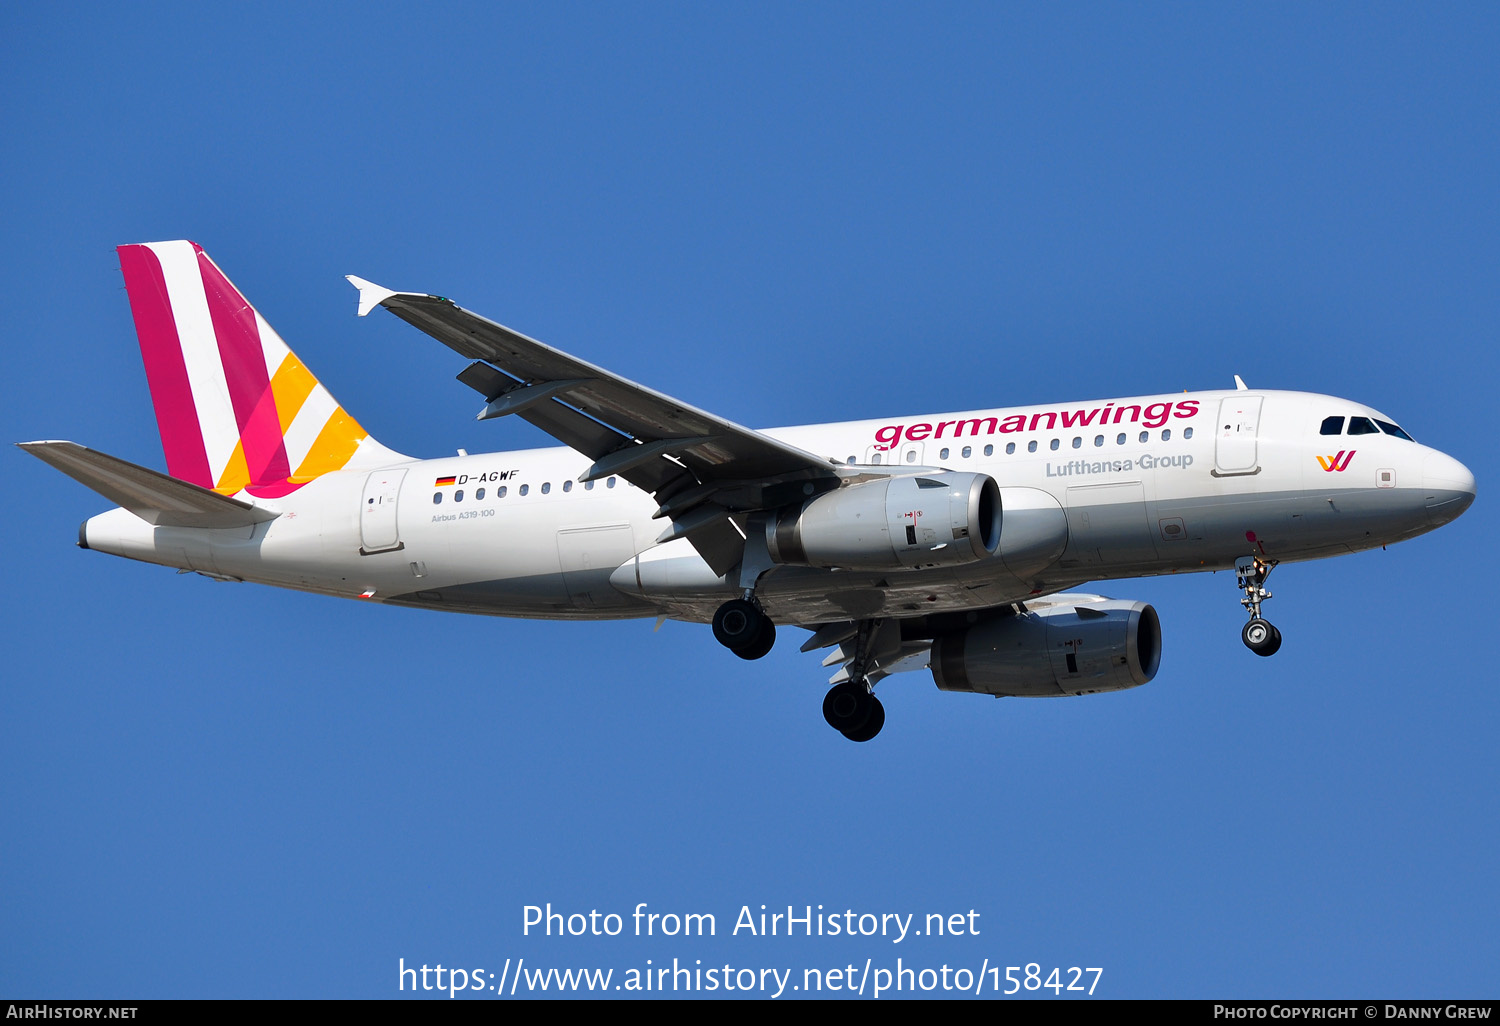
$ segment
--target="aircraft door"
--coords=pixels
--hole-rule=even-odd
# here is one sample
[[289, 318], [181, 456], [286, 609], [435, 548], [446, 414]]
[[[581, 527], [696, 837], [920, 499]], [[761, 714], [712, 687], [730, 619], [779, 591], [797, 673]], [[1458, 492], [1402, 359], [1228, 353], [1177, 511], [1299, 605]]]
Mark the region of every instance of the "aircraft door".
[[1257, 432], [1263, 397], [1237, 393], [1222, 400], [1219, 409], [1215, 453], [1215, 472], [1218, 476], [1256, 473], [1259, 469], [1257, 461]]
[[362, 496], [360, 525], [361, 555], [402, 549], [403, 545], [399, 538], [397, 522], [397, 511], [400, 486], [406, 474], [406, 468], [373, 472], [367, 478]]

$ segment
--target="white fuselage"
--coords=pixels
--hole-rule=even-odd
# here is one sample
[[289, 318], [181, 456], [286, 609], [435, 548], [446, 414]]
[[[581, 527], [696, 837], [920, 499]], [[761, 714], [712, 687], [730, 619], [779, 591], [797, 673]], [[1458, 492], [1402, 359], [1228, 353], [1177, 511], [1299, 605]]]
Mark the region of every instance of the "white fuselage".
[[[772, 619], [806, 624], [873, 615], [901, 617], [998, 605], [1100, 579], [1222, 569], [1248, 554], [1288, 562], [1339, 554], [1410, 538], [1452, 520], [1473, 501], [1474, 479], [1461, 464], [1438, 451], [1389, 433], [1320, 434], [1325, 418], [1386, 418], [1347, 400], [1299, 392], [1229, 390], [767, 430], [766, 434], [841, 464], [939, 468], [988, 474], [1001, 486], [1007, 517], [1063, 517], [1065, 545], [1037, 560], [1005, 563], [1005, 532], [999, 557], [946, 568], [879, 572], [783, 566], [762, 578], [757, 595]], [[80, 538], [89, 548], [214, 575], [343, 596], [492, 615], [584, 619], [662, 615], [705, 622], [738, 589], [735, 577], [715, 575], [685, 539], [655, 544], [670, 521], [652, 518], [658, 503], [620, 478], [581, 484], [591, 460], [569, 448], [551, 448], [396, 463], [384, 470], [331, 472], [274, 501], [279, 518], [234, 531], [153, 527], [121, 509], [88, 520]]]

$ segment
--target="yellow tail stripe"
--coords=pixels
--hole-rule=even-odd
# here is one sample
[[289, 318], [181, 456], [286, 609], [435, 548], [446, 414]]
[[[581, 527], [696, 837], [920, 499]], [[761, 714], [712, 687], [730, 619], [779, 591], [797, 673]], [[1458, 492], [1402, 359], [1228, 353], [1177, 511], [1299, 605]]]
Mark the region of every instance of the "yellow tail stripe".
[[249, 485], [251, 481], [242, 439], [236, 443], [231, 456], [215, 486], [214, 491], [227, 495], [234, 495]]
[[288, 352], [271, 380], [270, 385], [278, 415], [281, 432], [284, 436], [295, 417], [318, 382], [310, 372], [293, 353]]
[[298, 484], [313, 480], [326, 473], [342, 469], [354, 454], [359, 444], [369, 434], [339, 406], [331, 416], [315, 440], [306, 457], [288, 481]]

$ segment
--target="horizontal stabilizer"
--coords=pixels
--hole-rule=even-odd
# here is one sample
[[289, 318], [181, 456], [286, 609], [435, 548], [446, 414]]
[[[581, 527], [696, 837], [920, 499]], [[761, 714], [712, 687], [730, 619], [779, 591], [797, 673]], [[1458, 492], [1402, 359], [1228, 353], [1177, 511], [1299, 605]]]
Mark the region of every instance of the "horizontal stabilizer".
[[68, 441], [37, 441], [17, 444], [23, 449], [71, 477], [152, 525], [218, 529], [244, 527], [275, 519], [279, 513], [207, 489]]

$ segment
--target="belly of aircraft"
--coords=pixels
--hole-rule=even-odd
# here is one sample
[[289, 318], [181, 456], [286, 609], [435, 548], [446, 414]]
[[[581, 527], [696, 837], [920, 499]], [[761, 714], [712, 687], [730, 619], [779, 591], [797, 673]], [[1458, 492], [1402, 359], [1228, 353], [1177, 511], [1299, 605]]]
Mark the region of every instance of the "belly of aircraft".
[[[1058, 562], [1019, 578], [996, 559], [951, 568], [882, 572], [779, 566], [762, 579], [756, 596], [771, 618], [781, 623], [817, 623], [884, 616], [897, 617], [998, 606], [1092, 581], [1132, 576], [1225, 569], [1242, 555], [1256, 554], [1282, 561], [1295, 561], [1386, 544], [1422, 530], [1421, 505], [1407, 489], [1357, 489], [1325, 493], [1254, 493], [1175, 502], [1077, 505], [1068, 507], [1070, 543]], [[712, 574], [696, 557], [650, 559], [662, 552], [650, 548], [637, 559], [631, 552], [628, 532], [592, 529], [561, 537], [560, 557], [548, 552], [548, 572], [445, 581], [381, 596], [387, 602], [478, 614], [555, 619], [635, 618], [659, 615], [705, 623], [722, 602], [739, 594], [738, 585]]]

